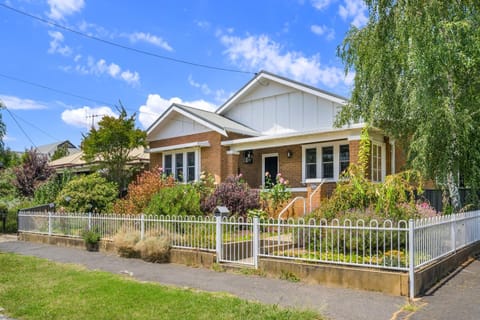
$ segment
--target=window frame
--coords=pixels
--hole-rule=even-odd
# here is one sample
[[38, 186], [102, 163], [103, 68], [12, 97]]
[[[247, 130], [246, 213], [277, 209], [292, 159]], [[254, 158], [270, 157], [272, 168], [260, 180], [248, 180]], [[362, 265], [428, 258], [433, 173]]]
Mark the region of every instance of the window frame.
[[[201, 160], [201, 155], [200, 148], [190, 148], [186, 149], [181, 149], [173, 150], [166, 152], [162, 152], [162, 164], [165, 165], [165, 158], [170, 155], [172, 160], [171, 163], [170, 174], [174, 176], [177, 181], [181, 183], [189, 183], [198, 181], [200, 174], [201, 163], [200, 158]], [[177, 155], [179, 155], [182, 154], [182, 165], [183, 179], [181, 180], [177, 179]], [[188, 154], [194, 152], [194, 165], [189, 167], [188, 163]], [[188, 169], [194, 167], [194, 179], [189, 181], [188, 178]]]
[[[371, 143], [370, 166], [370, 180], [373, 182], [383, 182], [385, 178], [386, 174], [386, 145], [387, 144], [372, 140]], [[374, 159], [374, 148], [376, 148], [376, 159]], [[374, 172], [377, 173], [374, 180]], [[378, 150], [380, 147], [380, 153]], [[377, 167], [380, 165], [380, 168]], [[376, 168], [373, 167], [376, 166]]]
[[[349, 145], [349, 140], [340, 140], [338, 141], [334, 141], [302, 145], [302, 183], [306, 183], [306, 179], [321, 179], [328, 182], [335, 182], [339, 180], [340, 174], [340, 155], [339, 153], [341, 145]], [[322, 178], [324, 174], [323, 169], [323, 156], [322, 152], [324, 147], [333, 147], [333, 178]], [[316, 152], [316, 178], [306, 178], [306, 149], [314, 149], [318, 150]], [[350, 162], [350, 150], [349, 148], [349, 164]]]

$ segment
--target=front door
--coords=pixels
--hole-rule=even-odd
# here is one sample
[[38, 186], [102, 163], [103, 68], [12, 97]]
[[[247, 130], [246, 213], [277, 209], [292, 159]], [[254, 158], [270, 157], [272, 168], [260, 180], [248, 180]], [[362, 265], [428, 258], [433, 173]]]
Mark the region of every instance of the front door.
[[264, 163], [263, 167], [264, 167], [263, 173], [263, 177], [262, 179], [263, 183], [267, 188], [272, 186], [266, 186], [265, 183], [266, 183], [265, 178], [267, 171], [269, 174], [271, 179], [271, 183], [275, 183], [276, 181], [276, 177], [278, 173], [278, 155], [274, 154], [276, 155], [264, 155]]

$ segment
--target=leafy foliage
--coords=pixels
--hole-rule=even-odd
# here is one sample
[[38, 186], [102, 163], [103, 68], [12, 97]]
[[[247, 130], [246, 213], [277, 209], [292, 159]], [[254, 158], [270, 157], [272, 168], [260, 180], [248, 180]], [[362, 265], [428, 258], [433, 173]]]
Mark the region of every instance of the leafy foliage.
[[18, 194], [18, 191], [13, 182], [15, 180], [15, 176], [14, 172], [12, 168], [8, 168], [0, 171], [0, 198], [3, 199], [11, 199], [15, 198]]
[[34, 195], [34, 200], [35, 204], [39, 205], [44, 204], [55, 202], [58, 195], [65, 185], [72, 179], [72, 175], [70, 171], [66, 171], [62, 173], [52, 175], [48, 181], [42, 184], [35, 190]]
[[281, 173], [277, 174], [275, 181], [272, 181], [271, 175], [267, 172], [265, 176], [265, 186], [269, 188], [263, 189], [260, 193], [260, 198], [263, 202], [263, 206], [266, 211], [272, 216], [278, 213], [277, 211], [285, 205], [292, 195], [288, 188], [289, 181], [283, 177]]
[[65, 145], [56, 149], [54, 153], [51, 157], [51, 161], [53, 161], [59, 159], [68, 155], [68, 149], [66, 145]]
[[202, 205], [202, 211], [212, 213], [216, 206], [221, 205], [226, 206], [232, 214], [236, 214], [242, 216], [246, 216], [249, 209], [260, 209], [260, 202], [259, 191], [250, 188], [242, 179], [241, 175], [237, 176], [230, 176], [223, 182], [218, 185], [212, 195], [209, 196]]
[[24, 155], [23, 162], [21, 165], [14, 168], [15, 180], [14, 178], [13, 183], [22, 196], [32, 197], [37, 186], [47, 180], [54, 171], [48, 165], [48, 161], [47, 157], [39, 154], [33, 149], [28, 151]]
[[118, 199], [114, 204], [113, 209], [115, 213], [132, 214], [139, 214], [144, 213], [150, 202], [153, 196], [159, 192], [163, 188], [173, 187], [175, 184], [174, 178], [170, 176], [169, 177], [165, 176], [160, 168], [155, 168], [144, 172], [143, 172], [137, 176], [136, 180], [129, 184], [127, 196], [123, 199]]
[[121, 190], [125, 189], [133, 173], [128, 169], [127, 164], [132, 161], [129, 153], [135, 148], [146, 145], [146, 132], [135, 128], [135, 114], [128, 116], [124, 106], [118, 107], [119, 117], [105, 116], [98, 123], [99, 128], [92, 127], [87, 135], [83, 137], [81, 147], [84, 153], [84, 159], [88, 162], [98, 162], [99, 167], [105, 170], [106, 175], [109, 181], [115, 182]]
[[63, 207], [65, 211], [74, 212], [93, 212], [102, 213], [107, 212], [111, 209], [111, 205], [117, 197], [118, 193], [117, 187], [115, 183], [109, 182], [98, 174], [94, 173], [86, 176], [77, 177], [68, 182], [58, 195], [56, 201], [58, 205]]
[[[0, 114], [0, 151], [3, 151], [4, 147], [3, 137], [5, 136], [6, 131], [6, 127], [2, 119], [2, 116], [1, 111]], [[0, 100], [0, 111], [6, 107], [3, 102], [3, 101]]]
[[333, 193], [331, 198], [324, 200], [316, 213], [317, 216], [324, 217], [328, 219], [338, 218], [343, 216], [352, 212], [366, 212], [373, 211], [380, 217], [398, 220], [411, 218], [418, 214], [416, 208], [415, 195], [422, 193], [423, 180], [418, 171], [411, 170], [392, 175], [387, 176], [384, 183], [375, 183], [366, 178], [366, 171], [370, 150], [370, 141], [368, 135], [368, 127], [362, 131], [359, 152], [359, 162], [356, 164], [350, 164], [347, 170], [343, 175], [341, 180], [337, 185]]
[[10, 168], [18, 165], [21, 164], [21, 160], [20, 156], [9, 148], [5, 149], [0, 149], [0, 169], [3, 165], [3, 168]]
[[175, 216], [194, 215], [201, 215], [202, 213], [200, 206], [200, 195], [195, 186], [188, 184], [178, 184], [173, 187], [167, 188], [163, 188], [155, 195], [154, 195], [145, 211], [147, 214], [158, 215], [171, 215]]
[[355, 81], [350, 104], [341, 111], [338, 125], [362, 119], [374, 126], [382, 129], [402, 145], [408, 153], [410, 166], [427, 178], [446, 184], [453, 207], [458, 211], [461, 205], [458, 190], [461, 175], [469, 188], [478, 189], [480, 182], [480, 134], [478, 130], [480, 119], [478, 108], [480, 100], [480, 5], [474, 1], [427, 1], [420, 4], [409, 1], [386, 1], [370, 0], [365, 2], [369, 10], [369, 21], [363, 29], [351, 28], [338, 52], [345, 63], [347, 71], [355, 69]]

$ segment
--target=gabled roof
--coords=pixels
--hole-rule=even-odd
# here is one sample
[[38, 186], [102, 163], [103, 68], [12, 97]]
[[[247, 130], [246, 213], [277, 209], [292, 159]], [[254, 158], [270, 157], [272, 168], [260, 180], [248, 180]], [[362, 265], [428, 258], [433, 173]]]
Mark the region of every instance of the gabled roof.
[[[76, 171], [76, 169], [88, 168], [91, 165], [82, 159], [84, 154], [82, 150], [78, 152], [55, 160], [48, 163], [49, 167], [56, 169], [66, 169], [70, 168]], [[132, 159], [128, 164], [144, 163], [148, 163], [150, 155], [146, 153], [143, 147], [139, 147], [134, 149], [129, 153], [129, 157]], [[93, 163], [97, 162], [98, 160], [97, 158]]]
[[286, 86], [315, 95], [330, 101], [341, 104], [344, 104], [349, 100], [342, 96], [325, 91], [281, 76], [262, 70], [252, 79], [232, 96], [221, 106], [216, 110], [215, 114], [223, 114], [232, 106], [259, 86], [265, 85], [266, 81], [273, 81]]
[[43, 145], [36, 147], [36, 151], [41, 154], [48, 155], [52, 155], [56, 151], [58, 147], [62, 145], [66, 145], [68, 149], [69, 153], [76, 152], [73, 150], [77, 150], [79, 149], [68, 140], [63, 140], [65, 141], [61, 141], [49, 144]]
[[227, 132], [231, 132], [254, 136], [260, 135], [258, 132], [248, 127], [237, 122], [224, 117], [216, 113], [191, 107], [183, 105], [177, 103], [173, 103], [147, 130], [147, 136], [151, 134], [157, 126], [165, 120], [174, 112], [178, 113], [199, 123], [225, 136], [228, 136]]

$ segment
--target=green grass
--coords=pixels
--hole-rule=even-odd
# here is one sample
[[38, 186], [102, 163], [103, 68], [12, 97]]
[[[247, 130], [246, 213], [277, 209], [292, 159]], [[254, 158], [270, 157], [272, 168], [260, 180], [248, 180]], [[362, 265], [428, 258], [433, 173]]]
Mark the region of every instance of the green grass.
[[37, 258], [4, 253], [0, 253], [0, 305], [10, 317], [25, 319], [169, 319], [324, 319], [313, 311], [301, 311], [248, 302], [224, 293], [210, 293], [167, 287], [152, 283], [143, 283], [118, 275], [96, 271], [89, 271], [80, 266], [60, 264]]

